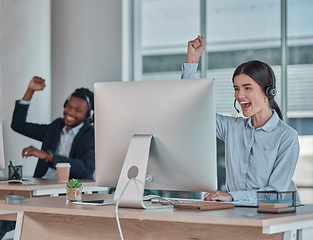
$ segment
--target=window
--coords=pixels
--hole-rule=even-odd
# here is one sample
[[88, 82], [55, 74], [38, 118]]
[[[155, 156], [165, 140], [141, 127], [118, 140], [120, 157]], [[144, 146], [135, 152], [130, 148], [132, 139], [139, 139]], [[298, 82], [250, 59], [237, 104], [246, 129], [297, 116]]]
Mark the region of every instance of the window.
[[312, 79], [313, 71], [313, 30], [310, 24], [313, 18], [313, 0], [289, 0], [287, 7], [287, 47], [288, 51], [287, 72], [287, 91], [288, 95], [287, 104], [287, 115], [289, 120], [289, 124], [293, 126], [299, 132], [300, 150], [300, 157], [295, 174], [294, 179], [299, 188], [300, 196], [304, 202], [312, 202], [313, 174], [313, 103], [312, 99], [313, 89]]
[[[141, 65], [140, 79], [148, 80], [155, 79], [180, 79], [181, 65], [186, 60], [187, 42], [200, 34], [204, 36], [207, 46], [198, 68], [198, 76], [216, 78], [216, 92], [217, 112], [225, 114], [236, 114], [233, 105], [233, 91], [231, 79], [234, 69], [243, 62], [255, 59], [263, 61], [271, 65], [276, 75], [278, 93], [276, 99], [286, 117], [285, 120], [298, 131], [299, 135], [301, 153], [294, 179], [296, 183], [300, 188], [300, 194], [304, 202], [313, 202], [311, 198], [307, 200], [306, 195], [308, 191], [313, 191], [313, 101], [310, 100], [313, 93], [313, 85], [310, 80], [313, 73], [313, 29], [311, 25], [313, 18], [313, 0], [272, 0], [256, 1], [244, 0], [240, 1], [232, 0], [170, 0], [139, 0], [141, 8], [141, 19], [140, 34], [134, 36], [141, 39], [141, 51], [136, 52], [142, 59]], [[222, 143], [218, 142], [218, 163], [222, 170], [224, 154]], [[222, 191], [224, 172], [220, 171], [220, 185]]]
[[[173, 0], [169, 1], [165, 0], [142, 0], [142, 34], [141, 39], [142, 43], [143, 73], [143, 79], [153, 79], [172, 78], [176, 79], [180, 77], [180, 71], [182, 62], [186, 60], [186, 45], [190, 38], [198, 35], [200, 31], [200, 23], [199, 19], [200, 11], [200, 0]], [[184, 20], [188, 17], [188, 21]]]

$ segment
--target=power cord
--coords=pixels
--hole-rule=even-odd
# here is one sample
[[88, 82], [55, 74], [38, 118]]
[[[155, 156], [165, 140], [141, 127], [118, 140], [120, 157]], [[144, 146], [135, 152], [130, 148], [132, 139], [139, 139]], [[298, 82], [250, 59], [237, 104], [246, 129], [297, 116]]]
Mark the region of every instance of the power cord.
[[132, 180], [135, 180], [135, 178], [130, 178], [126, 185], [125, 186], [116, 204], [115, 209], [116, 219], [118, 227], [121, 240], [124, 240], [122, 231], [119, 219], [118, 212], [118, 206], [121, 199], [124, 194], [125, 190], [126, 190], [129, 184]]

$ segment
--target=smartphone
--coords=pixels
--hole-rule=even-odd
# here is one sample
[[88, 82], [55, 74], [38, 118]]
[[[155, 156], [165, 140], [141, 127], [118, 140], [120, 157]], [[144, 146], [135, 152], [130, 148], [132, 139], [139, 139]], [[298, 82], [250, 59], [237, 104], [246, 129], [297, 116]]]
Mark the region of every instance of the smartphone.
[[73, 202], [76, 204], [94, 205], [114, 205], [113, 200], [114, 199], [108, 199], [106, 200], [87, 200], [80, 202]]
[[96, 203], [100, 204], [104, 203], [104, 200], [90, 200], [88, 201], [82, 201], [82, 203]]

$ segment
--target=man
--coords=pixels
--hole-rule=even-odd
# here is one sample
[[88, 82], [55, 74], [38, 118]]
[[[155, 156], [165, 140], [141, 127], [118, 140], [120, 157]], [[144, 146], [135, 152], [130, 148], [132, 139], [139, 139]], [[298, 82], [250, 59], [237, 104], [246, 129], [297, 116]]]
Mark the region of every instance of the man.
[[[57, 179], [56, 164], [66, 162], [71, 164], [70, 178], [89, 179], [93, 179], [95, 164], [95, 158], [94, 129], [91, 123], [93, 121], [94, 97], [93, 93], [89, 90], [85, 88], [76, 89], [65, 102], [63, 114], [65, 118], [59, 118], [48, 124], [36, 124], [26, 122], [27, 115], [30, 101], [35, 91], [42, 91], [45, 87], [45, 80], [35, 76], [31, 80], [22, 100], [17, 100], [14, 111], [11, 126], [13, 130], [24, 135], [42, 142], [42, 146], [41, 150], [31, 146], [23, 149], [22, 154], [23, 157], [35, 156], [39, 158], [33, 177], [44, 178]], [[15, 229], [15, 221], [4, 221], [0, 220], [0, 240], [9, 231]]]
[[[39, 158], [33, 177], [44, 178], [57, 179], [56, 164], [66, 162], [71, 164], [70, 178], [89, 179], [93, 179], [95, 164], [95, 158], [94, 129], [91, 123], [93, 122], [94, 100], [94, 96], [92, 92], [85, 88], [76, 89], [65, 102], [63, 114], [64, 118], [59, 118], [48, 124], [36, 124], [26, 122], [27, 115], [30, 101], [35, 91], [42, 91], [45, 87], [45, 80], [35, 76], [31, 80], [22, 100], [17, 100], [14, 111], [11, 126], [13, 130], [24, 135], [42, 142], [42, 146], [40, 150], [32, 146], [23, 149], [22, 154], [23, 157], [35, 156]], [[15, 221], [4, 221], [0, 220], [0, 240], [8, 232], [15, 229]]]
[[26, 122], [27, 115], [30, 101], [35, 91], [42, 91], [45, 87], [45, 80], [40, 77], [35, 76], [31, 80], [25, 93], [22, 100], [17, 100], [14, 111], [11, 126], [13, 130], [24, 135], [42, 142], [42, 146], [40, 150], [32, 146], [26, 147], [22, 152], [23, 157], [35, 156], [39, 158], [35, 171], [33, 176], [39, 178], [57, 179], [56, 169], [55, 167], [57, 163], [71, 163], [70, 178], [89, 179], [93, 179], [95, 165], [94, 128], [91, 124], [93, 118], [94, 100], [93, 92], [85, 88], [76, 89], [67, 99], [64, 104], [63, 118], [59, 118], [48, 124], [38, 124]]

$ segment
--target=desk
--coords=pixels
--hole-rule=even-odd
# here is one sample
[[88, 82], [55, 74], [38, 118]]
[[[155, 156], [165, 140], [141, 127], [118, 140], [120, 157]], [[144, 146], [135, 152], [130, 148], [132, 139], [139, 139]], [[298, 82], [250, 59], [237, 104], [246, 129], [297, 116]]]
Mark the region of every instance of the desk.
[[[6, 195], [16, 195], [28, 198], [47, 196], [57, 196], [60, 194], [66, 194], [65, 183], [58, 183], [57, 180], [52, 180], [37, 178], [32, 178], [23, 182], [29, 185], [17, 184], [9, 184], [8, 181], [0, 181], [0, 200], [4, 200]], [[83, 188], [83, 193], [88, 194], [96, 191], [99, 192], [106, 192], [108, 188], [100, 187], [96, 186], [95, 180], [81, 180]], [[0, 220], [15, 220], [22, 215], [15, 212], [14, 213], [6, 212], [0, 210]]]
[[[229, 239], [237, 240], [254, 239], [276, 239], [285, 240], [296, 239], [296, 233], [298, 229], [299, 239], [311, 239], [310, 230], [313, 226], [313, 205], [308, 205], [298, 208], [296, 213], [276, 215], [274, 214], [267, 214], [262, 218], [254, 218], [244, 217], [248, 214], [256, 214], [256, 208], [240, 208], [212, 211], [195, 211], [173, 210], [172, 208], [148, 210], [121, 208], [119, 211], [120, 220], [125, 240], [154, 239], [204, 239], [208, 240]], [[39, 198], [26, 199], [26, 203], [10, 205], [5, 203], [5, 201], [0, 201], [0, 209], [3, 210], [20, 212], [21, 219], [23, 219], [21, 231], [21, 239], [51, 239], [51, 235], [55, 239], [63, 240], [80, 239], [119, 239], [119, 235], [116, 222], [114, 206], [95, 206], [71, 204], [65, 205], [65, 196], [50, 198], [43, 197]], [[91, 195], [83, 195], [83, 200], [102, 199], [110, 195], [93, 194]]]
[[[16, 184], [10, 184], [6, 181], [0, 181], [0, 200], [4, 200], [6, 195], [16, 195], [28, 198], [43, 196], [57, 196], [60, 194], [66, 194], [65, 183], [58, 183], [57, 180], [50, 180], [38, 178], [32, 178], [24, 182], [30, 185]], [[95, 191], [102, 192], [107, 190], [107, 188], [101, 187], [97, 187], [94, 180], [80, 180], [83, 185], [83, 193], [91, 193]]]

